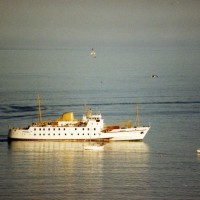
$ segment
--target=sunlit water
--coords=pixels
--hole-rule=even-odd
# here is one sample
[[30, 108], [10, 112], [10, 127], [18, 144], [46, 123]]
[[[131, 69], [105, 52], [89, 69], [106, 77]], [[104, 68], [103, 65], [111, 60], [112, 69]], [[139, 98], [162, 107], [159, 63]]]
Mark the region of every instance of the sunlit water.
[[[74, 48], [66, 50], [44, 50], [0, 51], [1, 62], [0, 89], [0, 129], [1, 133], [0, 148], [0, 199], [149, 199], [199, 199], [200, 177], [200, 157], [195, 150], [200, 147], [200, 92], [199, 69], [200, 61], [198, 48], [132, 48], [111, 48], [97, 50], [97, 59], [91, 58], [87, 49], [81, 48]], [[90, 107], [95, 111], [101, 111], [106, 124], [130, 119], [134, 120], [136, 105], [139, 104], [140, 120], [141, 124], [151, 124], [151, 128], [143, 142], [118, 142], [106, 143], [104, 151], [98, 152], [83, 151], [84, 142], [14, 142], [8, 143], [6, 139], [8, 126], [27, 126], [30, 122], [37, 121], [37, 96], [39, 92], [41, 99], [43, 119], [55, 119], [67, 111], [74, 111], [75, 117], [80, 118], [84, 112], [84, 104]], [[158, 74], [159, 78], [151, 78], [151, 74]]]

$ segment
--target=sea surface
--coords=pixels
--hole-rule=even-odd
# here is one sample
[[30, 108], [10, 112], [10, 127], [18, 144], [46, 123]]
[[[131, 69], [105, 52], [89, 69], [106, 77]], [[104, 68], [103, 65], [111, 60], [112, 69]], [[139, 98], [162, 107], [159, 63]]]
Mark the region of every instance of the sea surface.
[[[196, 152], [200, 145], [200, 48], [196, 46], [169, 46], [165, 47], [159, 46], [138, 47], [130, 46], [116, 46], [96, 47], [97, 58], [90, 57], [90, 47], [80, 46], [72, 46], [65, 49], [11, 49], [0, 50], [0, 195], [0, 199], [29, 199], [33, 200], [46, 199], [164, 199], [196, 200], [200, 198], [200, 156]], [[68, 111], [73, 111], [76, 118], [81, 118], [84, 113], [85, 106], [92, 108], [93, 112], [101, 112], [106, 124], [134, 119], [137, 105], [139, 106], [140, 124], [151, 124], [151, 129], [142, 142], [110, 142], [105, 144], [105, 149], [100, 152], [89, 152], [83, 150], [84, 142], [55, 142], [49, 141], [33, 142], [29, 141], [7, 142], [8, 127], [25, 127], [30, 123], [38, 120], [37, 105], [37, 98], [40, 94], [43, 120], [48, 119], [55, 119]], [[154, 73], [159, 78], [151, 78]]]

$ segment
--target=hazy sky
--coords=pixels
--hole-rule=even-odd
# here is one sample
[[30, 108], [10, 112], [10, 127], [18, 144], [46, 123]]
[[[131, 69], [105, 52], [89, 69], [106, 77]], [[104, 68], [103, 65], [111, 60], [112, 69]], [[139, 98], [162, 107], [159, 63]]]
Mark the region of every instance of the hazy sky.
[[69, 44], [84, 44], [89, 45], [93, 43], [105, 44], [130, 43], [157, 43], [190, 42], [199, 44], [200, 38], [200, 0], [0, 0], [0, 49], [4, 49], [51, 47], [64, 47]]

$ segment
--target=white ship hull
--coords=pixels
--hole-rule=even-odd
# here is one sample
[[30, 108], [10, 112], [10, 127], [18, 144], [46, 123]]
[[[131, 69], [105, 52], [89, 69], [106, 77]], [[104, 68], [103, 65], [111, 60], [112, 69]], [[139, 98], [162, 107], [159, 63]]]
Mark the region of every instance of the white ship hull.
[[70, 141], [77, 140], [100, 140], [98, 139], [114, 141], [141, 140], [144, 138], [150, 128], [151, 127], [140, 127], [134, 128], [118, 129], [114, 129], [111, 131], [107, 132], [97, 131], [99, 130], [94, 131], [90, 131], [89, 132], [87, 128], [78, 127], [74, 128], [54, 127], [31, 127], [28, 129], [18, 129], [20, 128], [14, 129], [10, 129], [8, 136], [8, 139], [17, 140], [72, 140]]

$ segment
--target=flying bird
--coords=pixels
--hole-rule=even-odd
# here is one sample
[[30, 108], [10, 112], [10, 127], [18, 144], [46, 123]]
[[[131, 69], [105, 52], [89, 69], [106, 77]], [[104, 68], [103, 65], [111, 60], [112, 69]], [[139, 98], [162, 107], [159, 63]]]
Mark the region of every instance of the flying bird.
[[92, 47], [91, 53], [90, 51], [90, 55], [94, 58], [96, 58], [96, 53], [94, 49]]
[[153, 78], [158, 78], [158, 75], [153, 74], [152, 77]]

